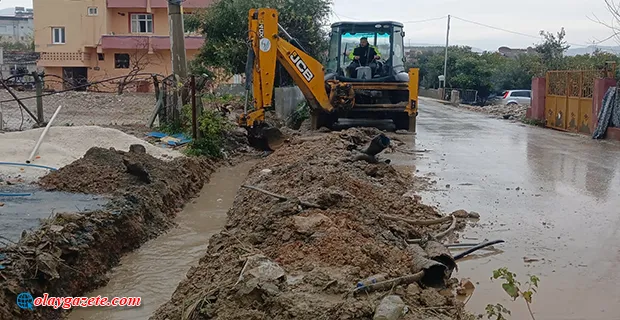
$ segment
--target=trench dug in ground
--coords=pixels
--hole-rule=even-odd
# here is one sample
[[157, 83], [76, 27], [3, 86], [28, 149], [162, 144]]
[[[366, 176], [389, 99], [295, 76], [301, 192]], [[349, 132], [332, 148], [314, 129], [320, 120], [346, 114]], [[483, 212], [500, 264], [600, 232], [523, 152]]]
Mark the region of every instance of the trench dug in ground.
[[160, 160], [146, 153], [143, 146], [129, 144], [130, 151], [120, 151], [112, 149], [92, 148], [80, 159], [42, 178], [39, 183], [44, 189], [51, 190], [111, 195], [113, 200], [103, 210], [75, 213], [57, 213], [49, 219], [36, 231], [24, 234], [18, 243], [0, 249], [0, 264], [3, 268], [0, 274], [0, 319], [62, 319], [66, 310], [50, 308], [37, 308], [33, 311], [19, 309], [15, 301], [20, 292], [29, 292], [35, 297], [47, 293], [51, 296], [80, 296], [107, 283], [106, 273], [119, 262], [121, 255], [134, 249], [174, 225], [173, 219], [184, 203], [199, 192], [215, 168], [215, 162], [201, 158], [180, 158], [170, 161]]
[[[433, 241], [422, 241], [421, 245], [406, 245], [406, 239], [427, 239], [455, 226], [461, 229], [467, 222], [451, 217], [445, 218], [433, 208], [419, 203], [419, 199], [409, 196], [415, 178], [409, 173], [400, 173], [387, 163], [350, 162], [357, 149], [364, 148], [379, 131], [367, 129], [351, 129], [318, 137], [295, 137], [285, 146], [258, 163], [250, 172], [245, 184], [289, 198], [283, 200], [255, 189], [241, 188], [229, 213], [225, 229], [211, 238], [206, 254], [196, 267], [192, 267], [173, 295], [171, 300], [159, 308], [151, 320], [176, 319], [372, 319], [382, 299], [388, 294], [397, 295], [402, 301], [395, 304], [401, 319], [468, 319], [462, 303], [456, 300], [454, 294], [455, 279], [450, 279], [453, 261], [443, 246]], [[377, 292], [352, 294], [358, 282], [374, 275], [389, 279], [415, 274], [427, 269], [429, 277], [436, 266], [440, 270], [432, 274], [435, 283], [426, 278], [419, 283], [390, 286]], [[443, 222], [421, 226], [430, 220]], [[417, 220], [412, 224], [401, 219]], [[428, 258], [442, 260], [443, 265]]]

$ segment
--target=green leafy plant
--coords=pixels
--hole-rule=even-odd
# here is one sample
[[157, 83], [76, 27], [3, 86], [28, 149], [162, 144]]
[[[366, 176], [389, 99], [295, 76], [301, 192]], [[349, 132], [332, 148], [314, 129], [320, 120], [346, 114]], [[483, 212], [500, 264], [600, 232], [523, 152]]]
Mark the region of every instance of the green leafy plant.
[[215, 157], [223, 157], [222, 149], [224, 146], [225, 139], [224, 135], [232, 129], [232, 125], [218, 110], [208, 109], [204, 109], [198, 120], [198, 129], [200, 132], [200, 138], [192, 142], [187, 149], [187, 153], [191, 155], [201, 155]]
[[[517, 279], [517, 275], [511, 272], [505, 267], [493, 271], [492, 280], [497, 279], [501, 279], [505, 281], [502, 285], [502, 287], [507, 294], [516, 301], [520, 296], [525, 301], [529, 312], [532, 319], [535, 320], [531, 307], [532, 299], [533, 294], [537, 292], [536, 290], [540, 281], [538, 277], [534, 275], [529, 275], [529, 281], [525, 283], [527, 290], [521, 290], [521, 284]], [[488, 319], [505, 320], [504, 314], [510, 315], [510, 311], [500, 304], [493, 305], [489, 304], [486, 308], [487, 316]]]
[[510, 315], [511, 314], [510, 310], [509, 310], [499, 303], [495, 305], [489, 304], [488, 304], [485, 309], [488, 319], [495, 317], [494, 319], [497, 320], [507, 320], [507, 318], [503, 316], [506, 314]]
[[310, 118], [310, 109], [306, 101], [303, 101], [298, 104], [298, 106], [293, 112], [290, 117], [291, 117], [291, 125], [293, 129], [299, 129], [304, 121]]

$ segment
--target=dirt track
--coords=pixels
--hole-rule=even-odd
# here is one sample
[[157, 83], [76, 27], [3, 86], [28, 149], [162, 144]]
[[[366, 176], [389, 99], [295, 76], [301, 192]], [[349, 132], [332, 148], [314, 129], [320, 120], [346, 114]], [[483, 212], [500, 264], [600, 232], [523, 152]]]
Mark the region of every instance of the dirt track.
[[[414, 178], [410, 173], [401, 173], [386, 163], [346, 162], [353, 154], [352, 149], [364, 147], [379, 131], [352, 129], [313, 138], [297, 137], [288, 145], [263, 160], [252, 169], [245, 184], [289, 197], [285, 202], [258, 191], [244, 188], [240, 190], [229, 213], [225, 230], [211, 239], [206, 255], [202, 258], [198, 267], [192, 267], [170, 301], [161, 307], [151, 320], [178, 319], [371, 319], [385, 292], [358, 296], [348, 295], [358, 282], [376, 274], [382, 274], [389, 279], [421, 271], [413, 261], [421, 256], [405, 243], [406, 239], [421, 238], [448, 229], [451, 222], [423, 227], [381, 217], [387, 215], [414, 220], [438, 219], [442, 216], [433, 208], [419, 203], [417, 198], [407, 195]], [[466, 319], [462, 304], [454, 299], [452, 289], [440, 295], [439, 290], [412, 284], [408, 286], [396, 286], [392, 292], [403, 299], [410, 310], [403, 319], [453, 319], [461, 316]], [[460, 218], [456, 226], [461, 227], [466, 223]]]
[[5, 268], [0, 276], [0, 319], [62, 319], [62, 309], [36, 308], [34, 312], [19, 309], [15, 302], [17, 294], [28, 291], [35, 297], [47, 293], [51, 296], [82, 296], [89, 291], [107, 283], [106, 273], [117, 264], [121, 255], [138, 247], [146, 241], [156, 236], [173, 225], [177, 210], [190, 198], [198, 193], [214, 169], [214, 162], [197, 158], [182, 158], [167, 162], [143, 153], [138, 146], [134, 152], [127, 152], [98, 148], [91, 148], [83, 158], [43, 178], [41, 184], [51, 190], [89, 192], [97, 194], [112, 194], [115, 200], [105, 210], [79, 213], [59, 213], [44, 223], [38, 231], [24, 235], [18, 244], [0, 249], [0, 262]]

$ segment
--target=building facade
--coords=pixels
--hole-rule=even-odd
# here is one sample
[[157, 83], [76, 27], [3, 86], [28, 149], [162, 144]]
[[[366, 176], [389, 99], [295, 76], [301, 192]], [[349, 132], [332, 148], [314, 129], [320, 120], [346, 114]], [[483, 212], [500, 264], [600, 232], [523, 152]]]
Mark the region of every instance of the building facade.
[[[167, 0], [33, 0], [35, 40], [35, 51], [41, 54], [37, 65], [43, 68], [46, 74], [52, 74], [67, 79], [97, 81], [126, 75], [131, 72], [152, 73], [167, 75], [171, 73], [171, 62]], [[188, 35], [184, 38], [188, 61], [197, 53], [205, 40], [201, 35]], [[187, 0], [182, 3], [185, 14], [202, 7], [208, 6], [213, 0]]]
[[0, 42], [20, 42], [25, 44], [32, 43], [34, 26], [33, 19], [33, 13], [32, 9], [28, 9], [21, 7], [16, 7], [12, 8], [8, 8], [0, 10]]

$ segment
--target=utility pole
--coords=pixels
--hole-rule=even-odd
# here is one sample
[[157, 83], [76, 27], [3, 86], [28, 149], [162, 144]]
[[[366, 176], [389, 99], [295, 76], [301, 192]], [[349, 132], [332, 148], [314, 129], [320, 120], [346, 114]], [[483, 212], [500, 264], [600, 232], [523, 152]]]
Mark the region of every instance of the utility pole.
[[[168, 0], [168, 6], [170, 33], [172, 71], [175, 82], [180, 81], [181, 83], [187, 79], [187, 72], [186, 55], [184, 38], [184, 29], [183, 18], [181, 10], [181, 2], [184, 0]], [[181, 90], [174, 96], [174, 100], [172, 112], [172, 123], [179, 123], [182, 106], [188, 101], [188, 91], [185, 86], [181, 86]]]
[[452, 16], [448, 15], [447, 23], [446, 42], [445, 50], [444, 65], [444, 73], [443, 71], [444, 79], [443, 88], [445, 89], [446, 88], [447, 78], [447, 73], [448, 53], [449, 41], [450, 25], [451, 17]]
[[181, 10], [181, 4], [182, 0], [168, 0], [168, 9], [169, 17], [170, 35], [172, 66], [172, 71], [174, 75], [184, 79], [187, 77], [187, 73], [186, 54], [184, 38], [184, 29], [183, 18]]

